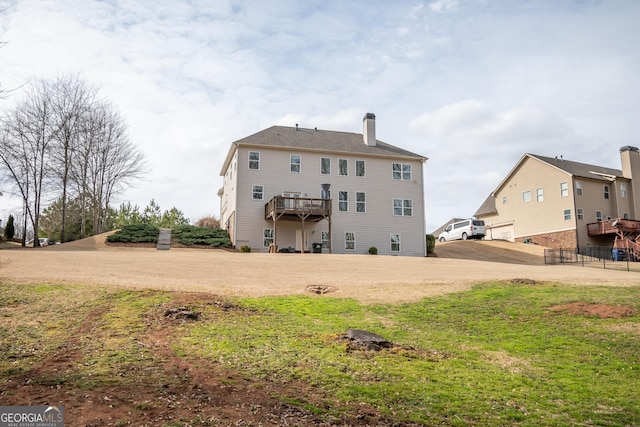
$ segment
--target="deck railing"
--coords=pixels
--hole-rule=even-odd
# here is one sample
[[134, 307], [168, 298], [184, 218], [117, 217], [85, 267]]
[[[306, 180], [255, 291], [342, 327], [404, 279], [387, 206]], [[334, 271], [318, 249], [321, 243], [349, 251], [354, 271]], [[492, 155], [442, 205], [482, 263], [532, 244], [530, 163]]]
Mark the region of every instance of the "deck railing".
[[283, 214], [303, 216], [310, 216], [327, 217], [331, 215], [331, 199], [294, 197], [274, 196], [265, 204], [265, 219], [273, 219], [273, 217]]
[[617, 234], [620, 232], [627, 234], [640, 234], [640, 221], [636, 220], [618, 218], [616, 219], [609, 219], [587, 224], [588, 236], [611, 234]]

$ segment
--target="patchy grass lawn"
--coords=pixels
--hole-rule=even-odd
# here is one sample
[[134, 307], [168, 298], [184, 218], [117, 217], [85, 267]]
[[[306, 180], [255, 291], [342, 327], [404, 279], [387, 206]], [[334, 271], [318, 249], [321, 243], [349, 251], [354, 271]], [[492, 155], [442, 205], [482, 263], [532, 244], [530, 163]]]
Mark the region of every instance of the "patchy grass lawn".
[[[640, 395], [634, 392], [640, 380], [640, 288], [588, 287], [497, 282], [481, 284], [467, 292], [436, 297], [406, 305], [364, 305], [352, 300], [321, 296], [302, 296], [225, 300], [212, 295], [126, 290], [102, 287], [0, 284], [0, 398], [4, 404], [63, 404], [69, 425], [263, 425], [481, 425], [485, 426], [640, 425]], [[377, 352], [356, 349], [343, 338], [348, 328], [364, 329], [385, 337], [397, 346]], [[173, 319], [164, 315], [170, 307], [183, 307], [197, 315], [198, 320]]]

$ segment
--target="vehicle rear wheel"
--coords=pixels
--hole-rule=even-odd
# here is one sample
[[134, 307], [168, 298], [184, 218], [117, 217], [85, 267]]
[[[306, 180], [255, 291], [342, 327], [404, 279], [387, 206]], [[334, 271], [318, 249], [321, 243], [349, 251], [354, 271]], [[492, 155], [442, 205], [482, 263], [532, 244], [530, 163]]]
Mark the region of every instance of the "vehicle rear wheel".
[[467, 240], [467, 233], [462, 233], [462, 240]]
[[442, 237], [438, 240], [441, 242], [445, 242], [445, 238], [443, 237]]

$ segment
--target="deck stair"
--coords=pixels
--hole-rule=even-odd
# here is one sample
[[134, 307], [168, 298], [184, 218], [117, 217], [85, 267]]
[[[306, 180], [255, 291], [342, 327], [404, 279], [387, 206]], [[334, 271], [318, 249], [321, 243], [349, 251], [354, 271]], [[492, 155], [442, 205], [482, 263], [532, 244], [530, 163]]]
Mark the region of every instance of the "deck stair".
[[628, 253], [631, 259], [640, 259], [640, 221], [621, 218], [615, 218], [588, 224], [587, 226], [589, 236], [604, 235], [615, 235], [613, 248], [623, 250]]

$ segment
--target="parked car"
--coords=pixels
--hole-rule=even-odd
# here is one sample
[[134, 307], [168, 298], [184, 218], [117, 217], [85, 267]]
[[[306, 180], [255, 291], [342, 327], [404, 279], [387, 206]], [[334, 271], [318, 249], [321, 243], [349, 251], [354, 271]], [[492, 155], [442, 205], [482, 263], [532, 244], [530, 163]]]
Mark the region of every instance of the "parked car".
[[484, 221], [472, 218], [465, 220], [456, 222], [448, 225], [444, 231], [438, 236], [438, 240], [442, 242], [454, 240], [481, 239], [485, 236], [485, 226]]
[[[45, 246], [49, 245], [49, 238], [39, 238], [38, 241], [39, 239], [40, 246]], [[34, 240], [32, 239], [26, 242], [26, 246], [33, 246], [34, 242]]]

